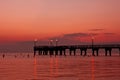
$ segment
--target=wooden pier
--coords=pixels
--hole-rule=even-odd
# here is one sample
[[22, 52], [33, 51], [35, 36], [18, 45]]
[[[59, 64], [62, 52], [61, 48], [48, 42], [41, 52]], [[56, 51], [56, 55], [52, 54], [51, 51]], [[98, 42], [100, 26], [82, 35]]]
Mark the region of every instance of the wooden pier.
[[99, 51], [100, 49], [104, 49], [105, 51], [105, 56], [109, 56], [107, 55], [111, 56], [112, 54], [112, 49], [118, 49], [119, 51], [119, 56], [120, 54], [120, 44], [110, 44], [112, 45], [109, 44], [107, 45], [78, 45], [64, 46], [34, 46], [34, 57], [38, 51], [39, 56], [40, 55], [48, 55], [52, 56], [53, 55], [57, 56], [58, 55], [62, 56], [62, 55], [66, 56], [66, 50], [69, 50], [69, 55], [76, 55], [76, 50], [79, 49], [80, 51], [80, 55], [82, 56], [86, 56], [87, 54], [87, 50], [90, 49], [92, 50], [92, 56], [99, 56]]

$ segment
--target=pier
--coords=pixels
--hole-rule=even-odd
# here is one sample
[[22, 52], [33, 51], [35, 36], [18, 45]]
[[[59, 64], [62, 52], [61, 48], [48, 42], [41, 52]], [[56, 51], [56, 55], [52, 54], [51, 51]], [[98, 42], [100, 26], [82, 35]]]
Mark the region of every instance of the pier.
[[62, 56], [63, 54], [65, 57], [67, 52], [65, 51], [68, 50], [69, 51], [69, 55], [74, 55], [75, 56], [77, 52], [76, 51], [76, 50], [80, 50], [80, 55], [83, 56], [87, 56], [87, 50], [90, 49], [91, 49], [92, 53], [91, 51], [93, 57], [94, 56], [99, 56], [100, 53], [99, 52], [100, 49], [104, 49], [105, 53], [105, 56], [109, 56], [107, 55], [112, 56], [112, 50], [114, 49], [118, 49], [119, 51], [119, 56], [120, 54], [120, 45], [118, 44], [110, 44], [106, 45], [73, 45], [65, 46], [67, 45], [63, 46], [65, 45], [61, 46], [36, 46], [35, 44], [34, 49], [34, 56], [38, 53], [40, 55], [48, 55], [52, 56], [53, 55], [57, 56], [58, 55]]

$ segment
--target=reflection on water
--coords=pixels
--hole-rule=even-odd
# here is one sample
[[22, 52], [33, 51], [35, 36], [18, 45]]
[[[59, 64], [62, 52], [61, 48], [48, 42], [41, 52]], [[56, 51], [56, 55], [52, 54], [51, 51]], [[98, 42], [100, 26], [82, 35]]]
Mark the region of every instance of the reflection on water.
[[50, 58], [50, 76], [53, 78], [58, 76], [58, 67], [59, 69], [58, 64], [58, 58]]
[[54, 73], [53, 72], [53, 67], [54, 69], [53, 64], [53, 58], [51, 58], [50, 61], [50, 76], [52, 77]]
[[91, 64], [92, 68], [92, 74], [91, 72], [92, 76], [91, 80], [95, 80], [95, 68], [94, 61], [94, 57], [91, 58], [91, 62], [92, 66]]
[[21, 57], [17, 55], [17, 57], [11, 56], [9, 55], [8, 57], [7, 55], [3, 58], [1, 55], [0, 60], [0, 80], [114, 80], [120, 80], [120, 59], [119, 55], [117, 58], [116, 56], [108, 57], [101, 56], [97, 57], [88, 56], [84, 57], [80, 56], [69, 56], [65, 57], [61, 56], [54, 57], [44, 56], [38, 56], [34, 57], [31, 55], [29, 55], [29, 59], [26, 55], [26, 57]]
[[34, 73], [33, 71], [34, 75], [34, 79], [36, 80], [37, 78], [37, 61], [35, 56], [34, 59]]

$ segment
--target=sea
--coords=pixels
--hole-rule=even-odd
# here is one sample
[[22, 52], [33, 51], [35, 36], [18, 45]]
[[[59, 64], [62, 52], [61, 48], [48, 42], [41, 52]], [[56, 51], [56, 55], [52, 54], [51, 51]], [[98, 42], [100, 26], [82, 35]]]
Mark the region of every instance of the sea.
[[46, 55], [48, 56], [40, 55], [42, 56], [36, 55], [34, 58], [33, 53], [0, 53], [0, 80], [120, 80], [120, 56], [118, 52], [114, 54], [116, 54], [117, 55], [107, 56], [102, 55], [98, 56], [90, 56], [92, 55], [85, 56], [75, 55], [77, 56], [72, 55], [72, 56], [67, 55], [67, 56], [52, 56]]

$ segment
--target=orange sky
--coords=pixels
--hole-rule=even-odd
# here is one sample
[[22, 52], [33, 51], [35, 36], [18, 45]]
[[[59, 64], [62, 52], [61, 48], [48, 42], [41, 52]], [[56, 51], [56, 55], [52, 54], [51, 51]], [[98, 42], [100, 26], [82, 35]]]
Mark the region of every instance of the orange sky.
[[[97, 42], [104, 41], [119, 42], [120, 40], [120, 32], [119, 34], [120, 28], [120, 0], [0, 0], [0, 42], [19, 41], [27, 41], [34, 40], [34, 38], [42, 39], [46, 38], [45, 39], [62, 35], [63, 37], [65, 34], [84, 33], [88, 33], [86, 34], [93, 33], [98, 33], [100, 34], [95, 36]], [[85, 37], [87, 41], [90, 38], [87, 38]], [[84, 40], [84, 38], [80, 39], [83, 40]]]

